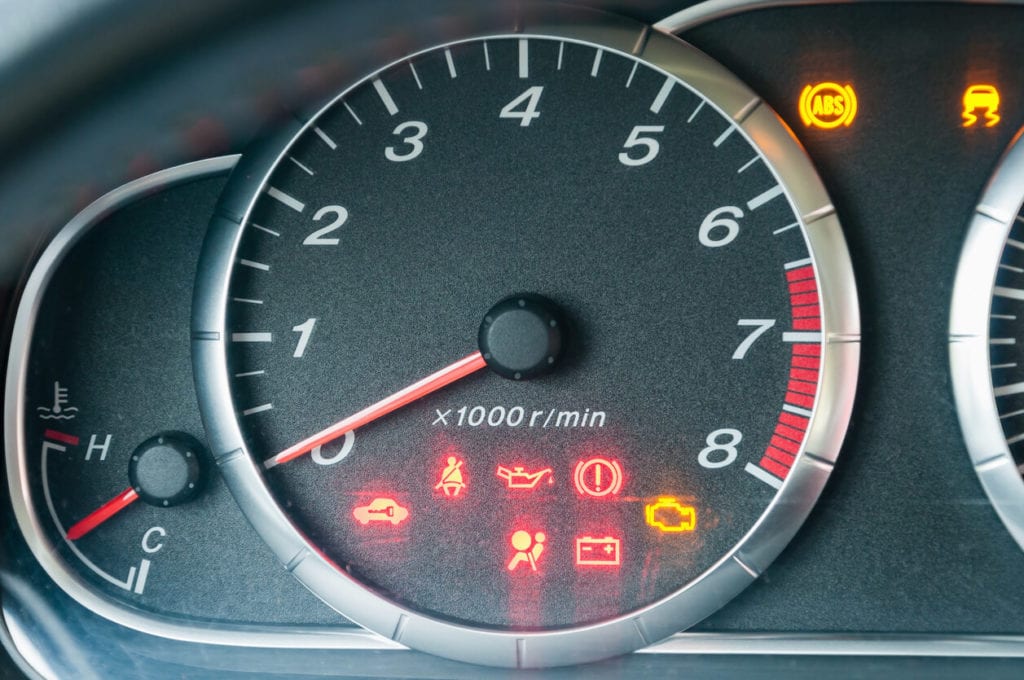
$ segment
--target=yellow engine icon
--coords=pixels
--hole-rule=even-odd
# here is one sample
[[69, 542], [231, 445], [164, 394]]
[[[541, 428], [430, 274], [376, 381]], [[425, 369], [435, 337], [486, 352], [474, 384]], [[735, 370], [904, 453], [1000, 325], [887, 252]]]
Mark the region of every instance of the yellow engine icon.
[[972, 127], [979, 121], [979, 113], [985, 117], [985, 127], [991, 127], [997, 124], [1001, 118], [998, 112], [1000, 101], [1000, 96], [998, 90], [995, 86], [986, 84], [970, 85], [965, 91], [963, 97], [963, 127]]
[[858, 105], [855, 92], [850, 84], [845, 86], [832, 82], [823, 82], [813, 85], [807, 85], [801, 93], [799, 101], [799, 113], [805, 125], [827, 130], [851, 125], [857, 113]]

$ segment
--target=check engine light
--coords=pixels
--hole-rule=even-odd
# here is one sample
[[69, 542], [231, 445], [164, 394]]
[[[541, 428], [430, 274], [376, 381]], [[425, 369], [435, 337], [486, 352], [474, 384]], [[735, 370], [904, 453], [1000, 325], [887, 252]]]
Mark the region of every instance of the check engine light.
[[691, 532], [695, 530], [697, 521], [696, 509], [692, 506], [680, 504], [674, 497], [660, 497], [656, 502], [645, 506], [645, 520], [648, 525], [657, 529], [664, 533], [670, 533]]
[[806, 126], [822, 129], [833, 129], [850, 126], [856, 117], [858, 106], [856, 93], [850, 84], [844, 86], [833, 82], [823, 82], [812, 85], [806, 85], [800, 95], [798, 108], [802, 120]]

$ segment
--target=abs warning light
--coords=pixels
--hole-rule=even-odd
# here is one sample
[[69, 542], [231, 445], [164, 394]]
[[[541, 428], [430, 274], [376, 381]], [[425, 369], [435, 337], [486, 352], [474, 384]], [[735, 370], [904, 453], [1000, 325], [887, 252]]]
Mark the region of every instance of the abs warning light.
[[672, 497], [660, 497], [656, 502], [645, 506], [645, 520], [648, 525], [666, 533], [691, 532], [695, 530], [697, 521], [696, 509], [692, 506], [682, 504]]
[[842, 85], [832, 82], [824, 82], [805, 86], [800, 95], [799, 102], [800, 117], [806, 126], [822, 129], [833, 129], [850, 126], [856, 117], [858, 106], [856, 94], [851, 85]]

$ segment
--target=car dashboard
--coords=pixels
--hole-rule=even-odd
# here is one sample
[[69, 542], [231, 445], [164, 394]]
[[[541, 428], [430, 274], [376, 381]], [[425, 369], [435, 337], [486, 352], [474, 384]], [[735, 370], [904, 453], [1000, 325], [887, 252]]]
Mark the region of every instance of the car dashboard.
[[1018, 305], [1024, 300], [1024, 52], [1018, 3], [906, 2], [363, 2], [245, 3], [223, 0], [173, 14], [159, 3], [100, 2], [25, 20], [30, 43], [0, 56], [0, 80], [14, 96], [0, 117], [0, 312], [5, 372], [0, 598], [10, 671], [43, 677], [500, 677], [528, 667], [543, 676], [819, 677], [823, 674], [1019, 677], [1024, 651], [1024, 480], [1024, 378], [1020, 374]]

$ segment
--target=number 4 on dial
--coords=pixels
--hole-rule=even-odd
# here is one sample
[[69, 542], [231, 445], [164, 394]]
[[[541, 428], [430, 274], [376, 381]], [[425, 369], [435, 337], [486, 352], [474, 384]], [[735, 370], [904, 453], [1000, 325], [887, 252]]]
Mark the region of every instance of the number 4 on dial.
[[[525, 127], [529, 126], [532, 120], [539, 117], [540, 113], [537, 109], [543, 90], [543, 86], [532, 86], [508, 103], [501, 111], [499, 115], [500, 118], [516, 119], [520, 119], [520, 126]], [[521, 110], [515, 109], [522, 106]]]

